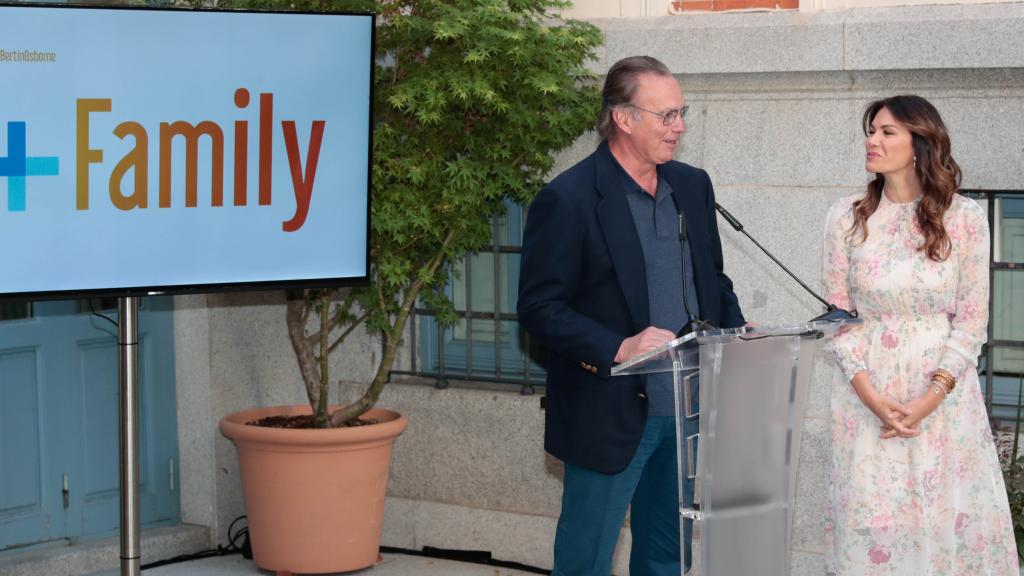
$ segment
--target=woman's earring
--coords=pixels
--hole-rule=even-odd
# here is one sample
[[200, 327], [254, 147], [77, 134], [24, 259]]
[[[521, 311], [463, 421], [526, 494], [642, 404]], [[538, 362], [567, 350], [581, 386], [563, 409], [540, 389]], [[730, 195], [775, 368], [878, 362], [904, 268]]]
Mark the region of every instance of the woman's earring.
[[913, 165], [916, 167], [917, 160], [916, 155], [913, 158]]

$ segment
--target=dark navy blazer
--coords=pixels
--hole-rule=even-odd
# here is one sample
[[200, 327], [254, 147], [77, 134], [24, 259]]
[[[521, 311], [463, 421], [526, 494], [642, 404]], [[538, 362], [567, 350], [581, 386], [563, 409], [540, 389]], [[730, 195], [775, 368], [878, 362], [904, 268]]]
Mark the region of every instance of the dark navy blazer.
[[[611, 154], [606, 141], [595, 152], [554, 179], [530, 205], [523, 240], [518, 303], [519, 323], [548, 350], [545, 450], [567, 463], [605, 473], [618, 473], [627, 467], [639, 443], [648, 412], [642, 376], [609, 377], [621, 341], [649, 326], [649, 306], [643, 250], [624, 192], [635, 185]], [[718, 327], [738, 327], [745, 323], [730, 279], [723, 273], [723, 259], [715, 212], [713, 187], [706, 171], [674, 161], [658, 166], [658, 173], [672, 188], [676, 204], [685, 215], [693, 259], [694, 274], [702, 319]]]

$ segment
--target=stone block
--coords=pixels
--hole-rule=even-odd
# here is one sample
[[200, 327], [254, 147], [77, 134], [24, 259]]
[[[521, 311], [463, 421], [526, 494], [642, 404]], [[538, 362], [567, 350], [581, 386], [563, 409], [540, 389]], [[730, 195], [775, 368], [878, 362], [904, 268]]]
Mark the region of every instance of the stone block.
[[823, 576], [826, 574], [825, 569], [825, 558], [823, 554], [815, 552], [794, 551], [791, 557], [791, 563], [790, 576]]
[[811, 14], [783, 12], [695, 14], [641, 20], [611, 19], [598, 22], [605, 32], [608, 66], [626, 56], [645, 54], [659, 58], [676, 74], [710, 73], [723, 74], [729, 73], [828, 70], [841, 70], [843, 54], [842, 23], [835, 15], [826, 13]]
[[831, 456], [830, 420], [825, 418], [805, 418], [802, 438], [797, 481], [793, 528], [793, 550], [824, 552], [823, 543], [824, 526], [829, 480], [829, 464]]
[[1024, 60], [1024, 7], [1017, 3], [940, 5], [852, 10], [845, 16], [844, 41], [845, 50], [844, 67], [849, 70], [891, 70], [945, 68], [986, 68], [1019, 67]]
[[731, 99], [725, 94], [708, 94], [705, 134], [704, 167], [710, 172], [717, 186], [773, 186], [821, 188], [850, 185], [851, 166], [862, 160], [862, 154], [851, 156], [854, 141], [860, 141], [859, 135], [851, 132], [849, 119], [851, 112], [849, 100], [843, 95], [817, 95], [812, 98], [779, 98], [769, 95], [759, 99]]
[[391, 383], [381, 397], [381, 404], [403, 412], [409, 419], [408, 430], [396, 441], [389, 492], [392, 496], [557, 518], [561, 499], [561, 464], [547, 456], [543, 449], [543, 413], [540, 408], [540, 396], [523, 396], [513, 391], [499, 391], [453, 388], [438, 390], [429, 385]]
[[[717, 200], [744, 225], [744, 230], [782, 261], [785, 265], [813, 289], [820, 292], [821, 262], [821, 249], [825, 216], [829, 207], [839, 198], [854, 192], [850, 189], [828, 188], [811, 190], [779, 188], [744, 188], [727, 186], [715, 188]], [[809, 319], [821, 313], [824, 307], [793, 280], [741, 233], [734, 230], [719, 216], [719, 228], [723, 246], [726, 272], [732, 280], [747, 319], [762, 325], [785, 324]]]

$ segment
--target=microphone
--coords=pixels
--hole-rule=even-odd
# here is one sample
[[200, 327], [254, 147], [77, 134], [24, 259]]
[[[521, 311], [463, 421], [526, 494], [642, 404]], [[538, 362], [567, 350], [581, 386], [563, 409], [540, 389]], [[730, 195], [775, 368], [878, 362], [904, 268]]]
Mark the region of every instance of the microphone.
[[678, 212], [678, 235], [680, 247], [680, 254], [683, 264], [681, 271], [682, 275], [682, 287], [683, 303], [687, 318], [687, 323], [677, 332], [676, 336], [681, 337], [692, 332], [706, 330], [714, 328], [711, 324], [703, 320], [698, 319], [691, 313], [688, 301], [686, 285], [685, 254], [685, 245], [687, 230], [685, 219], [681, 208]]
[[749, 239], [802, 287], [809, 293], [826, 306], [826, 312], [810, 320], [810, 322], [821, 321], [827, 321], [834, 322], [857, 317], [857, 310], [849, 311], [840, 308], [828, 302], [803, 282], [755, 239], [745, 231], [743, 225], [729, 212], [716, 202], [714, 207], [735, 230], [742, 233]]

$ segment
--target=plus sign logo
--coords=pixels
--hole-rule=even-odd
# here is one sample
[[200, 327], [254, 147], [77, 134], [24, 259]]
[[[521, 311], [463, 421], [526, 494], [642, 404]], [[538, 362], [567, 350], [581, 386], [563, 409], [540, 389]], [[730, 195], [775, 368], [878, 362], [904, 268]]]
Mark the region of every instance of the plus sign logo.
[[54, 176], [59, 174], [59, 160], [56, 156], [42, 157], [28, 157], [26, 149], [26, 122], [7, 122], [7, 155], [0, 158], [0, 177], [7, 177], [7, 202], [8, 210], [12, 212], [22, 212], [26, 210], [26, 179], [30, 176]]

